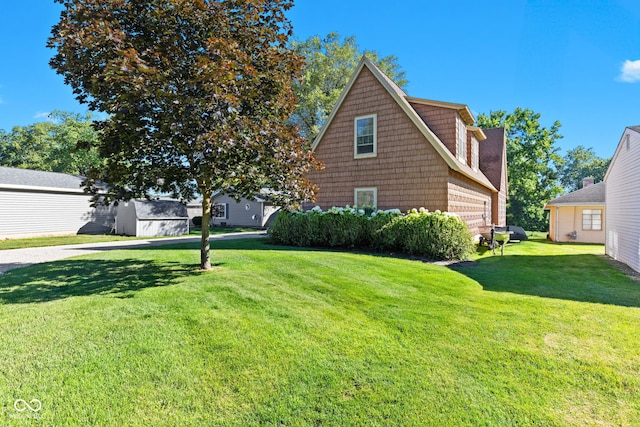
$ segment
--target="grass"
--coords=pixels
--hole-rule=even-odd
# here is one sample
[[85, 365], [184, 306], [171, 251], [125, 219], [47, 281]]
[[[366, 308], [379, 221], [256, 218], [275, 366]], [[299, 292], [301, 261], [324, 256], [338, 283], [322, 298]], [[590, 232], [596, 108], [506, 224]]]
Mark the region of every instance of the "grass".
[[38, 247], [80, 244], [89, 243], [130, 240], [135, 240], [140, 238], [128, 236], [110, 235], [112, 234], [96, 235], [81, 234], [79, 235], [57, 236], [24, 238], [18, 239], [8, 239], [0, 240], [0, 250], [27, 248]]
[[107, 252], [9, 271], [0, 278], [0, 425], [32, 425], [29, 412], [18, 413], [13, 406], [16, 399], [39, 399], [43, 404], [37, 422], [41, 425], [219, 426], [306, 425], [438, 426], [634, 426], [640, 418], [640, 286], [612, 267], [601, 255], [601, 245], [555, 245], [536, 240], [508, 246], [503, 257], [478, 252], [473, 263], [452, 268], [378, 255], [271, 247], [262, 240], [215, 241], [213, 272], [198, 272], [198, 245]]
[[[10, 239], [0, 240], [0, 250], [50, 246], [67, 245], [128, 240], [149, 239], [147, 237], [123, 236], [111, 234], [95, 235], [81, 234], [77, 235], [27, 238], [19, 239]], [[237, 227], [213, 227], [210, 233], [211, 235], [229, 233], [248, 231], [256, 231], [256, 229]], [[199, 236], [201, 233], [201, 228], [191, 228], [189, 234]], [[162, 237], [152, 237], [156, 239]]]

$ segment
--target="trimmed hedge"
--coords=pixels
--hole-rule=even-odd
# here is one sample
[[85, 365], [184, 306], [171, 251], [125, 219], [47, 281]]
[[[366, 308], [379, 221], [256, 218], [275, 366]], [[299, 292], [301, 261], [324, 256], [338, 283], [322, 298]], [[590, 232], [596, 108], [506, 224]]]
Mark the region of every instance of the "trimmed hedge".
[[319, 207], [305, 212], [291, 212], [281, 211], [268, 232], [275, 243], [285, 245], [376, 250], [388, 252], [400, 252], [430, 259], [445, 260], [466, 258], [473, 249], [472, 237], [466, 224], [457, 216], [439, 211], [429, 212], [425, 209], [414, 209], [403, 216], [399, 210], [377, 211], [370, 213], [347, 206], [346, 208], [332, 208], [324, 213]]

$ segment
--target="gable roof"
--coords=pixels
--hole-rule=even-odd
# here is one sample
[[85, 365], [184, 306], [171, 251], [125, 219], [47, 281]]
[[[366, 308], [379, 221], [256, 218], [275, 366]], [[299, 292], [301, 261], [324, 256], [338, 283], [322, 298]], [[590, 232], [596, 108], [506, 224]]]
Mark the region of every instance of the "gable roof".
[[614, 164], [615, 164], [619, 154], [623, 145], [623, 141], [625, 140], [625, 136], [627, 133], [627, 129], [640, 134], [640, 126], [629, 126], [625, 128], [616, 149], [616, 150], [612, 158], [604, 178], [605, 183], [607, 181], [609, 174], [612, 169]]
[[480, 145], [479, 150], [479, 166], [482, 171], [489, 180], [498, 190], [502, 190], [502, 184], [507, 185], [506, 178], [504, 184], [501, 177], [506, 170], [506, 156], [505, 133], [505, 129], [501, 127], [499, 128], [489, 128], [483, 130], [486, 138]]
[[601, 183], [594, 184], [559, 197], [550, 201], [545, 207], [550, 206], [562, 206], [573, 205], [577, 206], [582, 205], [605, 205], [605, 191], [606, 187], [604, 182], [599, 182]]
[[83, 177], [62, 173], [41, 171], [17, 168], [4, 167], [0, 166], [0, 188], [16, 190], [32, 190], [58, 192], [71, 192], [84, 193], [82, 186]]
[[485, 175], [481, 172], [476, 172], [469, 166], [459, 161], [426, 124], [409, 102], [422, 103], [427, 103], [447, 108], [452, 108], [462, 112], [461, 116], [469, 126], [475, 120], [468, 108], [464, 105], [415, 98], [411, 98], [387, 76], [367, 57], [363, 56], [329, 116], [312, 145], [312, 151], [316, 149], [361, 72], [366, 67], [387, 91], [407, 116], [446, 163], [448, 167], [481, 184], [492, 191], [498, 191]]
[[476, 122], [475, 118], [469, 109], [467, 105], [427, 99], [409, 97], [405, 95], [405, 96], [410, 103], [415, 103], [456, 110], [464, 120], [466, 125], [472, 125]]

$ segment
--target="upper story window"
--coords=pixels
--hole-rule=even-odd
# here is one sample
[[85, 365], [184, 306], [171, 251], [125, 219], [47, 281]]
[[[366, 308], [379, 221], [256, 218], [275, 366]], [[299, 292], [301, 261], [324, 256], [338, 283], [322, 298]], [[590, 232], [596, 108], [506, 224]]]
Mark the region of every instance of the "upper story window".
[[467, 164], [467, 131], [466, 126], [462, 119], [459, 116], [457, 119], [457, 157], [462, 163]]
[[377, 153], [377, 115], [364, 116], [355, 118], [354, 123], [354, 157], [357, 158], [376, 157]]
[[476, 170], [477, 172], [479, 165], [479, 143], [476, 138], [471, 138], [471, 166], [475, 172]]

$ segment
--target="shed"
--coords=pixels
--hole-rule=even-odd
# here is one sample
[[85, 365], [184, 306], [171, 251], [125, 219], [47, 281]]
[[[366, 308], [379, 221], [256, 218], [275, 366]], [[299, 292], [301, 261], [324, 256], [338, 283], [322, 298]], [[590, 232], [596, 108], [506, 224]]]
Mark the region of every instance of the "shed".
[[556, 242], [575, 242], [604, 244], [605, 238], [604, 226], [605, 214], [605, 183], [593, 184], [593, 179], [584, 179], [583, 188], [567, 194], [552, 200], [545, 206], [545, 210], [549, 210], [549, 239]]
[[175, 200], [132, 200], [119, 203], [116, 219], [116, 233], [124, 235], [144, 237], [159, 236], [177, 236], [189, 233], [189, 219], [186, 206], [180, 202]]
[[115, 222], [115, 207], [111, 206], [91, 207], [91, 196], [83, 191], [82, 184], [84, 177], [60, 173], [5, 167], [0, 167], [0, 238], [17, 238], [43, 236], [108, 233], [113, 229]]

